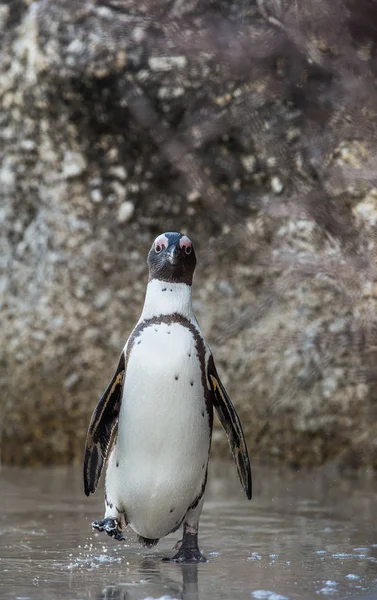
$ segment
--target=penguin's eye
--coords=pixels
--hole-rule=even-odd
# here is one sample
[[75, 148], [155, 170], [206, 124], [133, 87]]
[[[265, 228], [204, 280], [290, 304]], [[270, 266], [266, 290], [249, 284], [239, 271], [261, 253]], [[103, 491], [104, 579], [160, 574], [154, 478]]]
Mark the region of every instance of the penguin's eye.
[[181, 249], [184, 249], [185, 254], [187, 255], [191, 254], [192, 250], [192, 243], [190, 239], [187, 236], [183, 235], [180, 240], [179, 244]]
[[153, 245], [155, 253], [161, 253], [162, 250], [165, 250], [168, 246], [168, 238], [164, 235], [166, 234], [160, 234], [155, 240]]

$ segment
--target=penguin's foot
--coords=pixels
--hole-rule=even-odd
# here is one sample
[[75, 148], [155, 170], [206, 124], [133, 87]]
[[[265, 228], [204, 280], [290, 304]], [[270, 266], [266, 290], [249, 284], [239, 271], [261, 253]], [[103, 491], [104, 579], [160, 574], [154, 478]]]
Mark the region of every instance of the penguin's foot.
[[105, 518], [105, 519], [94, 521], [92, 524], [93, 529], [95, 529], [100, 532], [105, 532], [111, 537], [119, 541], [125, 540], [118, 520], [114, 518]]
[[175, 562], [180, 563], [187, 562], [192, 563], [207, 562], [207, 560], [197, 547], [191, 548], [181, 546], [177, 554], [170, 558], [167, 557], [162, 559], [164, 563], [165, 562]]
[[167, 558], [161, 559], [165, 562], [173, 562], [182, 563], [186, 562], [191, 563], [207, 562], [207, 560], [200, 552], [198, 544], [198, 527], [197, 523], [190, 525], [185, 521], [183, 529], [183, 539], [178, 542], [175, 547], [179, 551], [171, 558]]

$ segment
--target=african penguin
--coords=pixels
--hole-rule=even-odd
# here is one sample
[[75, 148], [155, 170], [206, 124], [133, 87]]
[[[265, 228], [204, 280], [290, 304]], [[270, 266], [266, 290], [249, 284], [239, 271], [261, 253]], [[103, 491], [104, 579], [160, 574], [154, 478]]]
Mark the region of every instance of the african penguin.
[[118, 540], [124, 539], [122, 531], [128, 524], [136, 532], [142, 544], [151, 547], [161, 538], [183, 526], [183, 538], [177, 553], [171, 560], [178, 562], [197, 562], [205, 560], [198, 547], [198, 523], [203, 504], [211, 439], [214, 407], [226, 432], [242, 485], [249, 500], [252, 492], [250, 464], [246, 445], [239, 418], [218, 376], [212, 354], [201, 332], [192, 308], [191, 289], [196, 260], [193, 245], [187, 236], [174, 232], [167, 232], [157, 237], [148, 253], [149, 279], [142, 313], [123, 350], [115, 374], [93, 413], [87, 436], [84, 464], [84, 483], [86, 496], [96, 490], [104, 462], [109, 453], [105, 489], [105, 516], [91, 525]]

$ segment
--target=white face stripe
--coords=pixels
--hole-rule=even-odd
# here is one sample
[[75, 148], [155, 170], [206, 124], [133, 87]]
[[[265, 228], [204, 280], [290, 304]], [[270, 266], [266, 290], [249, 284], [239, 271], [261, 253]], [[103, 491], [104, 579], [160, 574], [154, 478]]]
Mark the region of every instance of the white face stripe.
[[154, 247], [159, 246], [163, 247], [166, 249], [168, 246], [168, 241], [167, 237], [163, 234], [161, 234], [155, 239], [154, 243]]
[[186, 247], [192, 247], [192, 243], [190, 239], [186, 236], [184, 234], [181, 238], [179, 243], [181, 248]]

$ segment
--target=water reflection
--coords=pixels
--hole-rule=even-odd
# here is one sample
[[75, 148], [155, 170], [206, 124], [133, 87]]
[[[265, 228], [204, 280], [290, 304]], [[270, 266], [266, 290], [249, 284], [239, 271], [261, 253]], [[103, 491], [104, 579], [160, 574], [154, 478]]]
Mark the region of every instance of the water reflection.
[[254, 469], [255, 497], [251, 503], [243, 497], [232, 464], [213, 464], [200, 529], [199, 542], [209, 562], [198, 565], [179, 565], [161, 562], [162, 557], [171, 556], [179, 533], [162, 540], [157, 547], [149, 551], [141, 548], [132, 533], [121, 543], [91, 531], [90, 522], [103, 513], [102, 494], [87, 499], [83, 493], [80, 469], [47, 469], [34, 471], [2, 470], [0, 476], [0, 598], [6, 600], [26, 599], [30, 600], [139, 599], [153, 598], [195, 600], [241, 599], [268, 600], [318, 600], [328, 598], [335, 600], [356, 599], [365, 594], [377, 599], [377, 535], [376, 508], [377, 484], [373, 478], [340, 479], [330, 470], [297, 473], [281, 469]]
[[141, 561], [139, 571], [141, 581], [143, 582], [141, 586], [132, 587], [126, 584], [112, 585], [106, 586], [102, 592], [98, 597], [99, 600], [145, 600], [145, 598], [167, 598], [187, 600], [200, 600], [198, 589], [198, 565], [194, 564], [190, 565], [176, 565], [177, 572], [181, 572], [182, 580], [181, 584], [173, 579], [166, 576], [164, 565], [158, 562], [146, 559]]

